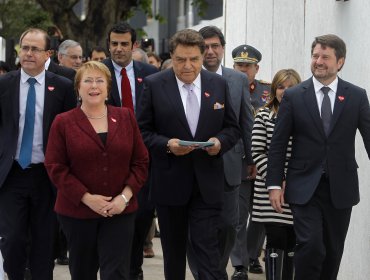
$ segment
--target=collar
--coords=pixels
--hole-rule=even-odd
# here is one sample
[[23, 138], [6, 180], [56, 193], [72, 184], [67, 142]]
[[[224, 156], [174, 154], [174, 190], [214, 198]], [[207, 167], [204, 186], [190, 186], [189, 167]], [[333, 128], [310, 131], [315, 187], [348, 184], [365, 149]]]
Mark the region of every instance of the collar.
[[[199, 73], [195, 80], [192, 83], [196, 88], [201, 89], [201, 77], [200, 73]], [[177, 82], [180, 88], [182, 88], [185, 83], [178, 79], [179, 78], [175, 75]]]
[[[215, 73], [222, 76], [223, 70], [221, 64], [220, 64], [218, 68]], [[202, 65], [202, 69], [209, 71], [203, 66], [205, 65]]]
[[50, 65], [51, 60], [50, 57], [46, 60], [45, 64], [45, 68], [47, 71]]
[[[111, 59], [114, 68], [116, 71], [120, 73], [123, 67], [119, 65], [112, 60]], [[125, 67], [123, 68], [125, 68], [127, 72], [132, 70], [133, 68], [133, 60], [131, 60], [131, 62]]]
[[[314, 87], [315, 93], [319, 92], [324, 85], [320, 82], [313, 76], [312, 79]], [[326, 86], [328, 87], [335, 93], [337, 92], [338, 82], [338, 77], [336, 77], [334, 81], [328, 85]]]
[[33, 77], [29, 75], [21, 68], [21, 82], [23, 83], [27, 83], [27, 80], [32, 77], [33, 78], [35, 78], [38, 84], [43, 84], [45, 80], [45, 70], [44, 70], [40, 73], [37, 75]]

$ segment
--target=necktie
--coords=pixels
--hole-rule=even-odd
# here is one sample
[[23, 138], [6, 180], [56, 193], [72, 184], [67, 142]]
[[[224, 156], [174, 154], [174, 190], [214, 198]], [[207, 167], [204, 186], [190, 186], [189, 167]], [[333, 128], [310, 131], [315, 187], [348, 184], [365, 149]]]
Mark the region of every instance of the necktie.
[[326, 136], [328, 136], [329, 132], [330, 125], [332, 114], [330, 98], [329, 99], [328, 93], [330, 89], [329, 87], [322, 87], [321, 90], [323, 92], [324, 96], [322, 103], [321, 110], [321, 116], [324, 129]]
[[200, 108], [197, 97], [193, 90], [193, 85], [191, 84], [184, 84], [184, 88], [186, 89], [188, 93], [186, 101], [186, 116], [188, 123], [190, 129], [193, 136], [195, 136], [195, 134], [198, 122], [199, 116]]
[[25, 121], [24, 126], [22, 139], [19, 158], [18, 162], [23, 169], [27, 168], [31, 164], [32, 154], [33, 141], [34, 131], [35, 116], [36, 94], [34, 85], [37, 82], [35, 78], [28, 78], [29, 87], [26, 105]]
[[126, 72], [126, 69], [123, 67], [121, 70], [121, 77], [122, 75], [121, 83], [121, 87], [122, 103], [122, 107], [126, 107], [134, 111], [133, 104], [131, 89], [130, 83]]

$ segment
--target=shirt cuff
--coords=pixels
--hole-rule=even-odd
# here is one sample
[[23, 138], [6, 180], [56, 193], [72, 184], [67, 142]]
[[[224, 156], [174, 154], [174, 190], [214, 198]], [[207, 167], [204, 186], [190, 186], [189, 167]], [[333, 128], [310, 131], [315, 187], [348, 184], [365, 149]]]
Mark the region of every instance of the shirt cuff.
[[281, 187], [279, 186], [268, 186], [267, 189], [270, 190], [277, 189], [281, 189]]

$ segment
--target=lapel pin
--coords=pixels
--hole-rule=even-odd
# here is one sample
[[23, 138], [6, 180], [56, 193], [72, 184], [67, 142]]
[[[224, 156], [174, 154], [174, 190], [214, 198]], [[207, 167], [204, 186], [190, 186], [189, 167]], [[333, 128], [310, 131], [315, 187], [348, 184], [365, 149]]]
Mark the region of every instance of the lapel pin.
[[206, 98], [210, 97], [210, 94], [208, 92], [206, 92], [204, 93], [205, 97], [208, 97]]
[[48, 86], [48, 90], [50, 91], [54, 91], [55, 87], [53, 86]]
[[111, 117], [111, 119], [115, 124], [117, 122], [115, 118]]
[[140, 84], [143, 80], [142, 78], [138, 77], [137, 80]]
[[344, 96], [338, 96], [338, 98], [341, 102], [344, 101], [345, 97], [344, 99]]

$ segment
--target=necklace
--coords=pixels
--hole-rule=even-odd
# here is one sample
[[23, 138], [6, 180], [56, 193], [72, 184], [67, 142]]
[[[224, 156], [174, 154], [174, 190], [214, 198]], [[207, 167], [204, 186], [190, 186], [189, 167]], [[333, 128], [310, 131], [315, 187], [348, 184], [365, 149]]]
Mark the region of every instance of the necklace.
[[81, 109], [85, 114], [87, 118], [92, 119], [101, 119], [105, 117], [106, 117], [107, 113], [107, 108], [105, 105], [105, 110], [104, 114], [100, 115], [102, 116], [98, 116], [94, 117], [96, 116], [91, 116], [87, 114], [84, 110], [83, 111], [81, 107]]

